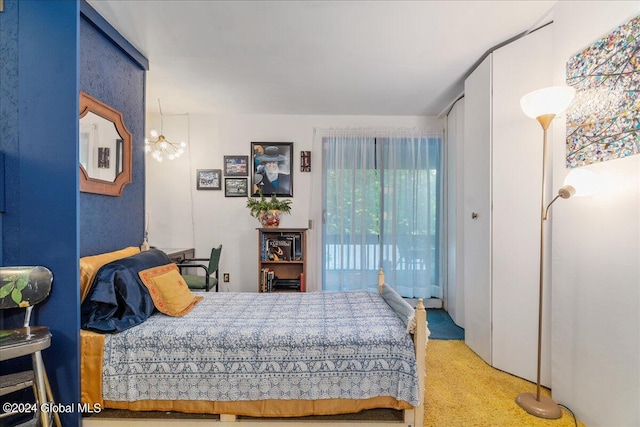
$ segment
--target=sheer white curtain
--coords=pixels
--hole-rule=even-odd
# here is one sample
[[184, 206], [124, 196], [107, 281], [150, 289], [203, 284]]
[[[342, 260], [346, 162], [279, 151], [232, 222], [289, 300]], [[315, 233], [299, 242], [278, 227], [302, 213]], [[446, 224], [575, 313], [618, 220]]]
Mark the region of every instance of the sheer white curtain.
[[385, 270], [387, 281], [406, 297], [441, 297], [440, 263], [441, 192], [440, 151], [443, 134], [417, 130], [324, 130], [316, 133], [316, 143], [322, 145], [322, 226], [321, 241], [315, 244], [322, 257], [321, 283], [324, 290], [376, 289], [378, 269], [382, 266]]
[[376, 289], [379, 264], [379, 229], [380, 187], [379, 176], [376, 166], [376, 146], [375, 131], [355, 130], [339, 131], [326, 132], [323, 138], [323, 231], [322, 235], [323, 273], [323, 290], [340, 291], [360, 289]]
[[381, 164], [379, 167], [382, 172], [382, 207], [381, 245], [384, 249], [382, 263], [386, 279], [402, 296], [418, 298], [442, 297], [442, 244], [443, 216], [442, 147], [442, 134], [419, 132], [398, 131], [386, 138], [377, 138], [382, 144]]

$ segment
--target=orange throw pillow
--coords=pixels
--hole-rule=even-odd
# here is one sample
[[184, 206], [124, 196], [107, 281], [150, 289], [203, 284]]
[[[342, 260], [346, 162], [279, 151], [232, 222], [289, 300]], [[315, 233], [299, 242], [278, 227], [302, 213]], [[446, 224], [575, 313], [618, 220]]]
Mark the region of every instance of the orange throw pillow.
[[180, 274], [176, 265], [173, 263], [144, 270], [139, 272], [139, 277], [148, 289], [155, 306], [159, 311], [167, 315], [178, 317], [183, 316], [190, 312], [203, 298], [202, 296], [195, 296], [188, 287], [186, 283]]

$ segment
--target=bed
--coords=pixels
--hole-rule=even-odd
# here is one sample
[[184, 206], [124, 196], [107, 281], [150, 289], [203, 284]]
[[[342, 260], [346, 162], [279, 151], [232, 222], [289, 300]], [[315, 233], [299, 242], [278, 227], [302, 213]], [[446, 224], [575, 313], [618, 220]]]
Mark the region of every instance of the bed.
[[[415, 311], [380, 277], [379, 292], [249, 293], [198, 293], [196, 302], [184, 316], [176, 317], [163, 314], [143, 303], [145, 287], [141, 280], [149, 269], [163, 269], [168, 262], [159, 251], [150, 251], [110, 262], [95, 270], [82, 307], [83, 318], [81, 370], [83, 404], [135, 411], [174, 411], [198, 414], [220, 414], [220, 422], [237, 422], [239, 416], [262, 417], [294, 417], [351, 413], [373, 408], [390, 408], [404, 411], [404, 425], [422, 426], [427, 329], [425, 311], [421, 301]], [[117, 319], [109, 324], [100, 316], [109, 310], [90, 308], [92, 300], [105, 301], [105, 294], [120, 308], [111, 311]], [[123, 314], [132, 308], [125, 300], [132, 298], [144, 314]], [[108, 293], [98, 290], [107, 283]], [[101, 315], [91, 317], [94, 310]]]

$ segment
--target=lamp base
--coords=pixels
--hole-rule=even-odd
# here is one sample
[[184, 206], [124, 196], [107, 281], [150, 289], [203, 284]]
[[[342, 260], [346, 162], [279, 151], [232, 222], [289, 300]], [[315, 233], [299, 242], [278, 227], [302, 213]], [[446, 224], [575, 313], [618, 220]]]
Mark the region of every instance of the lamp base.
[[524, 410], [530, 414], [540, 418], [551, 419], [558, 419], [562, 417], [562, 411], [558, 404], [554, 400], [549, 397], [540, 395], [540, 400], [536, 399], [536, 393], [522, 393], [517, 396], [516, 401]]

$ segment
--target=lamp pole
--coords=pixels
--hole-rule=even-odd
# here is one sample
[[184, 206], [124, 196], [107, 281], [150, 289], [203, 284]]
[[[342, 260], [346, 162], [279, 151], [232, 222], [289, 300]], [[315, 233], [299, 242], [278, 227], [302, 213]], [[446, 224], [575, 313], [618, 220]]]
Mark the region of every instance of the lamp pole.
[[[521, 98], [520, 104], [523, 111], [529, 118], [535, 118], [543, 128], [542, 181], [540, 229], [539, 282], [538, 323], [537, 374], [537, 393], [522, 393], [517, 396], [516, 402], [528, 413], [541, 418], [557, 419], [562, 417], [562, 411], [557, 403], [550, 397], [541, 395], [541, 372], [543, 305], [544, 266], [545, 244], [545, 225], [551, 205], [559, 198], [567, 199], [576, 193], [576, 189], [565, 180], [565, 185], [558, 191], [558, 195], [545, 207], [546, 193], [546, 167], [547, 133], [549, 127], [554, 118], [569, 106], [575, 95], [575, 89], [569, 86], [554, 86], [534, 91], [527, 94]], [[591, 193], [596, 189], [592, 186]], [[588, 195], [586, 191], [583, 195]]]
[[545, 224], [546, 216], [545, 211], [546, 189], [546, 162], [547, 140], [548, 128], [556, 114], [542, 115], [537, 118], [543, 129], [542, 173], [541, 204], [540, 229], [539, 267], [539, 291], [538, 324], [538, 331], [537, 368], [537, 377], [536, 400], [540, 402], [541, 380], [541, 355], [542, 339], [543, 299], [544, 270], [545, 238]]
[[538, 319], [537, 354], [537, 373], [536, 394], [528, 393], [522, 393], [516, 398], [516, 402], [527, 412], [537, 417], [549, 419], [557, 419], [562, 417], [562, 412], [558, 404], [553, 400], [546, 396], [541, 396], [541, 363], [543, 308], [544, 262], [545, 236], [545, 220], [547, 219], [545, 199], [546, 201], [546, 167], [547, 133], [548, 129], [556, 114], [545, 114], [535, 118], [543, 128], [542, 177], [540, 231], [539, 268], [539, 286]]

